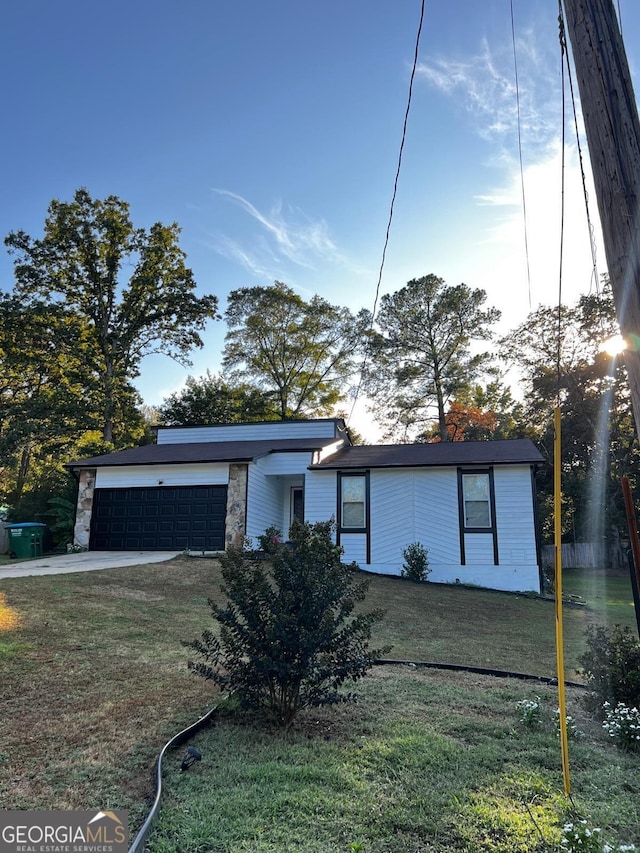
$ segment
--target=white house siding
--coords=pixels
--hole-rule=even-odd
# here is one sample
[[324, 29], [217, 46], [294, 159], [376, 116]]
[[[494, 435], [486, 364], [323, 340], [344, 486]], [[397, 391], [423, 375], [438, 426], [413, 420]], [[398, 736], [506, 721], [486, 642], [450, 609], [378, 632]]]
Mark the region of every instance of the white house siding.
[[247, 509], [247, 535], [253, 538], [264, 533], [267, 527], [275, 526], [287, 536], [290, 525], [290, 495], [292, 486], [304, 486], [305, 473], [311, 461], [311, 452], [302, 453], [287, 452], [267, 454], [249, 465], [249, 477]]
[[496, 511], [498, 526], [498, 541], [500, 565], [488, 567], [483, 574], [484, 585], [516, 591], [540, 591], [539, 570], [537, 560], [535, 521], [532, 509], [533, 504], [531, 474], [530, 466], [497, 467], [494, 471]]
[[284, 421], [251, 424], [217, 425], [191, 427], [165, 428], [159, 427], [157, 431], [157, 444], [176, 444], [202, 442], [224, 442], [229, 441], [310, 438], [332, 438], [337, 430], [333, 420], [325, 421], [306, 421], [300, 422]]
[[336, 472], [331, 470], [324, 471], [320, 470], [306, 471], [305, 482], [305, 520], [311, 523], [328, 521], [336, 516], [337, 494], [337, 481]]
[[119, 488], [165, 486], [218, 485], [227, 485], [229, 477], [227, 463], [186, 463], [180, 464], [147, 466], [143, 465], [134, 465], [118, 467], [105, 467], [97, 469], [96, 478], [96, 488]]
[[[465, 533], [465, 558], [467, 566], [493, 566], [495, 561], [493, 536], [491, 532], [488, 533]], [[499, 547], [499, 555], [501, 550]]]
[[414, 542], [421, 542], [428, 550], [433, 580], [437, 580], [438, 566], [460, 560], [457, 490], [457, 475], [455, 469], [437, 468], [436, 469], [372, 470], [370, 476], [371, 538], [371, 564], [367, 568], [372, 571], [399, 575], [402, 565], [402, 549]]
[[[347, 562], [354, 559], [364, 568], [377, 573], [399, 574], [402, 567], [402, 549], [412, 542], [420, 541], [428, 550], [431, 582], [463, 583], [514, 591], [540, 590], [529, 466], [494, 466], [494, 475], [498, 537], [499, 565], [495, 566], [492, 534], [465, 534], [465, 566], [460, 563], [460, 542], [457, 473], [456, 468], [381, 470], [371, 469], [370, 476], [371, 562], [367, 565], [364, 537], [359, 534], [343, 534], [341, 538]], [[313, 487], [307, 484], [307, 513], [310, 520], [318, 520], [335, 513], [336, 475], [329, 479], [325, 473], [322, 482], [315, 482], [319, 472], [312, 472]]]
[[297, 474], [303, 476], [311, 462], [311, 453], [307, 452], [303, 453], [297, 452], [276, 452], [261, 457], [256, 460], [253, 467], [261, 471], [264, 476], [285, 475]]
[[362, 568], [369, 569], [366, 563], [366, 534], [352, 533], [354, 534], [348, 534], [342, 533], [340, 539], [340, 543], [344, 550], [342, 561], [346, 563], [350, 563], [354, 561]]
[[248, 465], [247, 517], [246, 536], [254, 538], [264, 533], [267, 528], [273, 526], [281, 528], [282, 514], [282, 485], [276, 477], [267, 477], [256, 463]]

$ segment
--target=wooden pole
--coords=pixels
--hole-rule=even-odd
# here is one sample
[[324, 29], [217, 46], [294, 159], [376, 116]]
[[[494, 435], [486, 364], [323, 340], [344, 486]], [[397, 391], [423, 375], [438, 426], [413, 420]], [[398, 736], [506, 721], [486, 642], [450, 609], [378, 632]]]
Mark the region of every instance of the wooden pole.
[[633, 559], [629, 566], [633, 596], [635, 613], [639, 637], [640, 637], [640, 540], [638, 533], [635, 511], [629, 479], [624, 475], [621, 479], [625, 506], [625, 509]]
[[640, 209], [640, 123], [626, 55], [613, 0], [564, 0], [566, 24], [572, 48], [604, 240], [607, 263], [620, 329], [627, 343], [625, 358], [637, 431], [640, 427]]

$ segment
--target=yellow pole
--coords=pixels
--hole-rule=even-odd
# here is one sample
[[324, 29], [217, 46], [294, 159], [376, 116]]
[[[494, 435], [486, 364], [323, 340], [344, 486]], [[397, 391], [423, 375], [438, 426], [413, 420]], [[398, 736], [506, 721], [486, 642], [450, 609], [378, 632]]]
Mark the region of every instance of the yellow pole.
[[563, 630], [562, 587], [561, 515], [561, 422], [560, 407], [555, 407], [554, 414], [555, 437], [554, 442], [554, 534], [555, 556], [555, 608], [556, 630], [557, 673], [559, 702], [559, 717], [560, 735], [565, 796], [569, 796], [571, 791], [569, 766], [566, 704], [564, 664]]

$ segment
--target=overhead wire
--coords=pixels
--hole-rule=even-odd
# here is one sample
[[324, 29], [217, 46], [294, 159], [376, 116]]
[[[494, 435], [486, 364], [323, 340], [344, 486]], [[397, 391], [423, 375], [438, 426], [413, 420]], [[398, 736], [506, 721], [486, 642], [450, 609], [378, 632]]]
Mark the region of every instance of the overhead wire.
[[520, 173], [523, 215], [524, 237], [528, 292], [528, 298], [529, 310], [531, 313], [532, 307], [531, 278], [528, 239], [528, 233], [526, 199], [523, 160], [522, 149], [521, 116], [518, 71], [513, 0], [510, 0], [511, 27], [513, 51], [516, 97], [517, 123], [517, 131]]
[[573, 82], [573, 77], [567, 44], [561, 0], [559, 0], [559, 34], [563, 61], [562, 69], [566, 68], [571, 100], [573, 118], [583, 193], [589, 236], [592, 261], [592, 277], [590, 289], [595, 285], [596, 294], [600, 296], [597, 260], [597, 250], [593, 222], [590, 212], [589, 196], [586, 181], [586, 174], [584, 166], [584, 159], [578, 121], [575, 92]]
[[561, 53], [561, 110], [562, 114], [561, 149], [560, 226], [558, 291], [557, 326], [557, 348], [556, 359], [557, 381], [557, 405], [560, 406], [561, 364], [562, 330], [562, 295], [563, 273], [564, 244], [565, 204], [565, 178], [566, 174], [565, 151], [566, 138], [565, 119], [566, 107], [565, 84], [565, 71], [566, 39], [562, 6], [562, 0], [558, 0], [559, 12], [558, 16], [559, 34]]
[[[406, 137], [413, 92], [413, 87], [418, 61], [420, 42], [424, 18], [425, 6], [425, 0], [421, 0], [421, 6], [408, 92], [400, 145], [386, 230], [374, 299], [369, 332], [373, 330], [380, 292], [392, 224]], [[364, 372], [366, 368], [368, 354], [366, 350], [359, 372], [359, 378], [350, 412], [347, 418], [347, 425], [353, 415], [360, 393], [362, 386]]]

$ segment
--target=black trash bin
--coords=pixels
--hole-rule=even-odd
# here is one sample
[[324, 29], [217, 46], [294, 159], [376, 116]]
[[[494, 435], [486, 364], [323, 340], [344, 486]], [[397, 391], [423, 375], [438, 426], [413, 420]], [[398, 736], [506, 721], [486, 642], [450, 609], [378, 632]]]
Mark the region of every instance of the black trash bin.
[[12, 558], [27, 559], [42, 556], [45, 536], [48, 531], [47, 525], [35, 522], [25, 522], [5, 525], [9, 539], [9, 553]]

